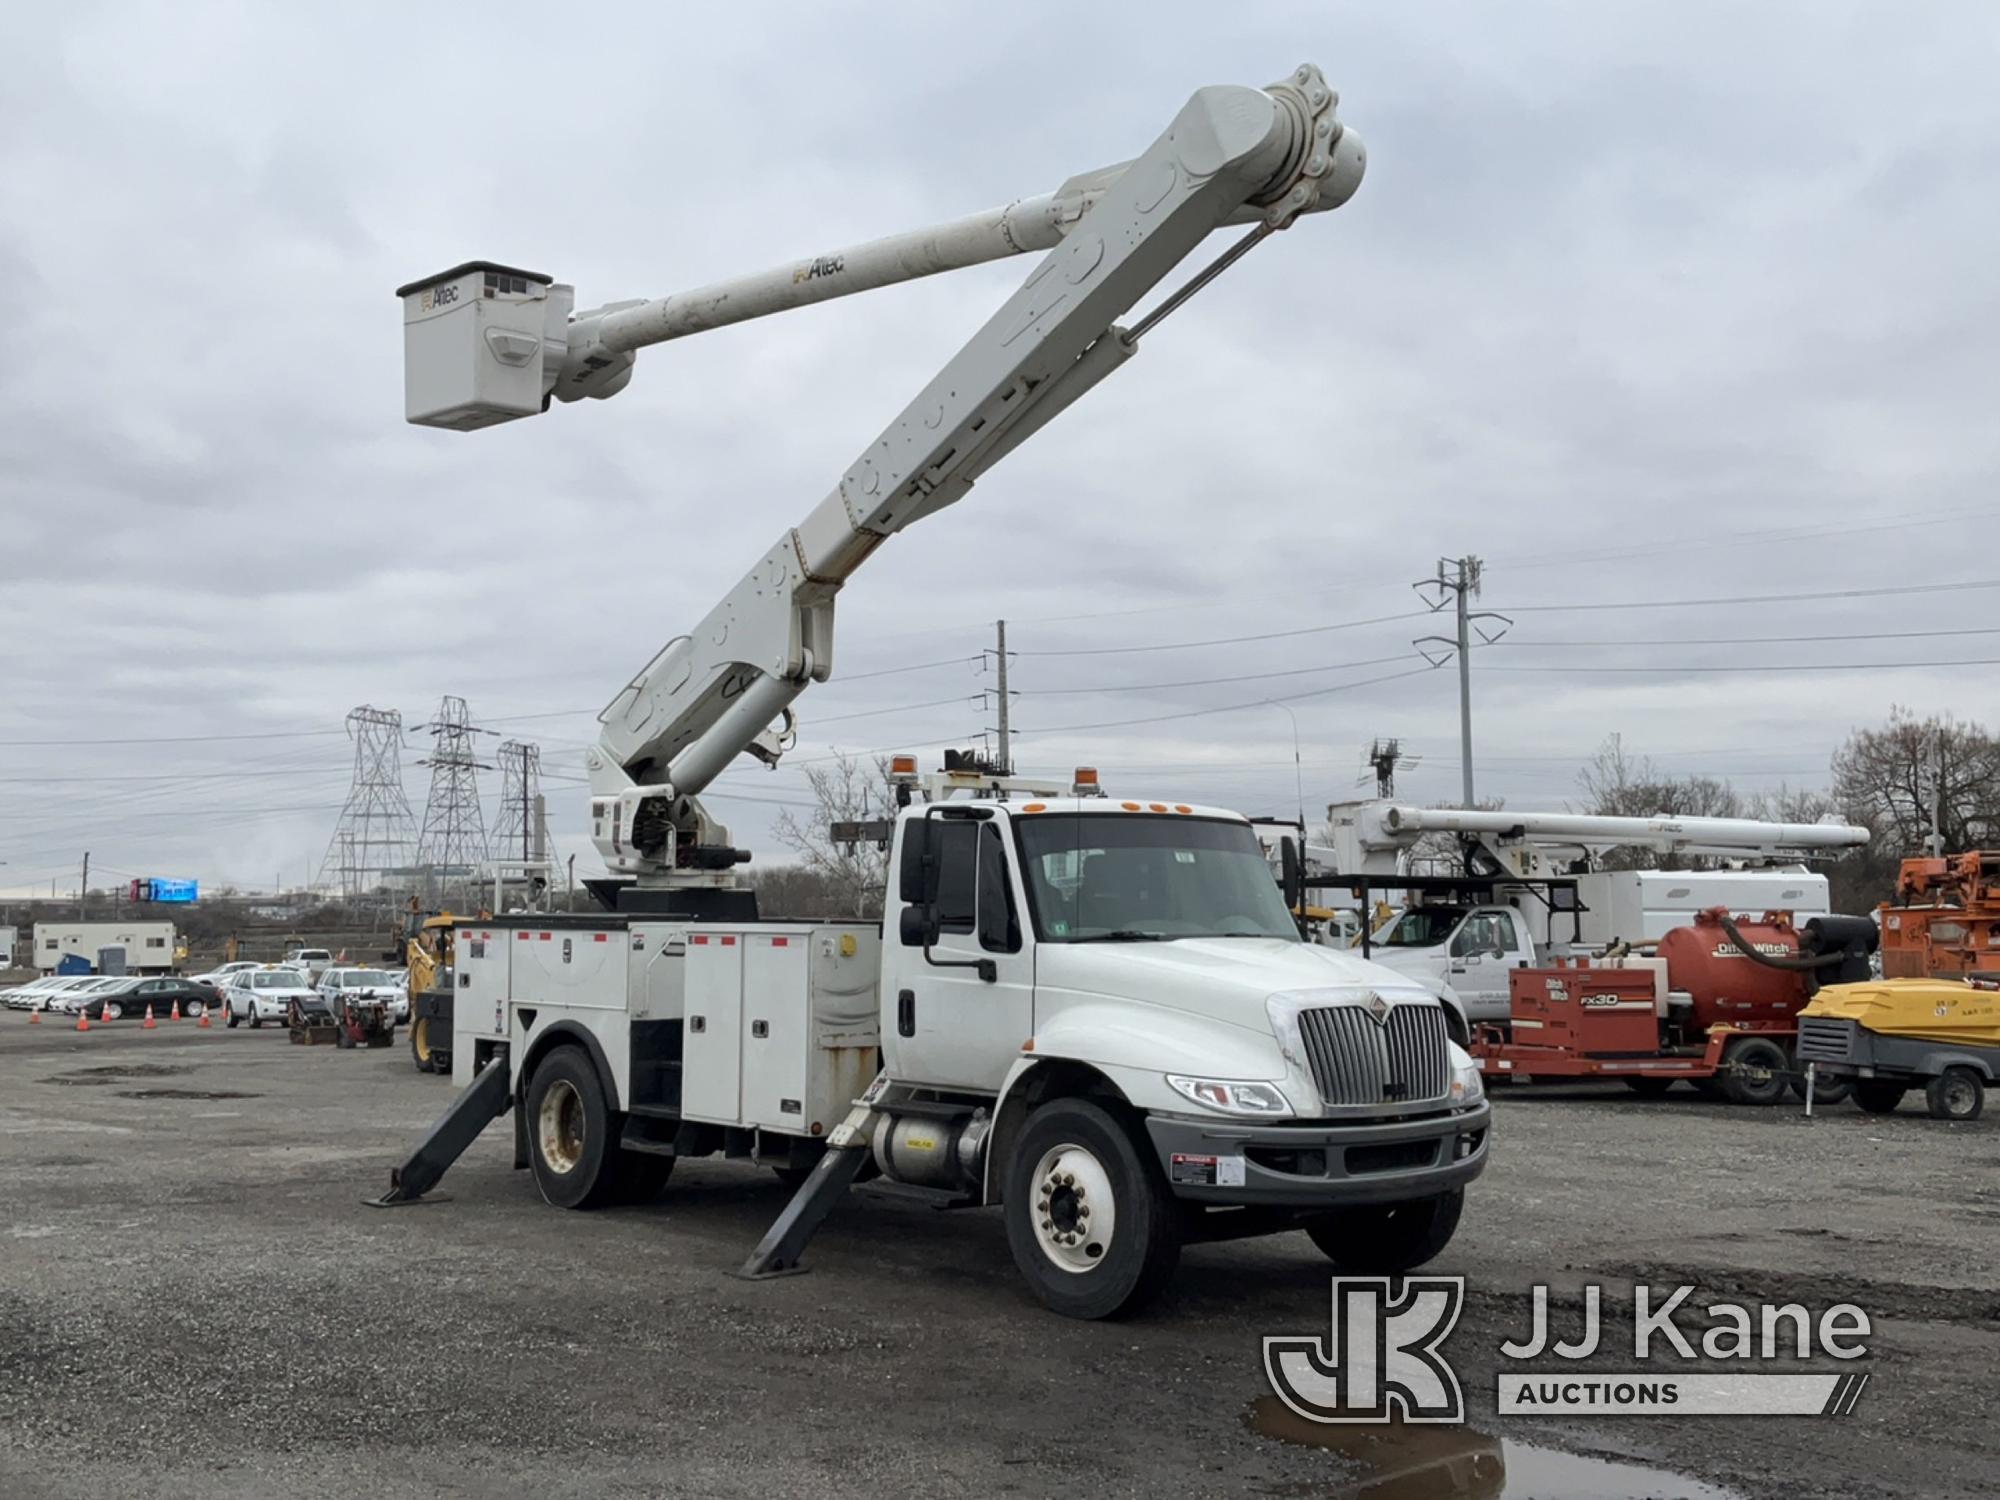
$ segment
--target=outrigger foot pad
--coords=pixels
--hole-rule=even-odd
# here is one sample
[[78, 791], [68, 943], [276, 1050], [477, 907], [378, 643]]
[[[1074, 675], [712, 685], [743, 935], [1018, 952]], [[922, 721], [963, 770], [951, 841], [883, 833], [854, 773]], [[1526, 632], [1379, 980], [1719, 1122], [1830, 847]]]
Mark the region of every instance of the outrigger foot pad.
[[433, 1126], [404, 1164], [392, 1169], [389, 1190], [379, 1199], [362, 1200], [372, 1207], [396, 1207], [422, 1201], [448, 1201], [440, 1197], [426, 1197], [449, 1168], [493, 1120], [509, 1108], [509, 1068], [504, 1055], [489, 1060], [476, 1077]]

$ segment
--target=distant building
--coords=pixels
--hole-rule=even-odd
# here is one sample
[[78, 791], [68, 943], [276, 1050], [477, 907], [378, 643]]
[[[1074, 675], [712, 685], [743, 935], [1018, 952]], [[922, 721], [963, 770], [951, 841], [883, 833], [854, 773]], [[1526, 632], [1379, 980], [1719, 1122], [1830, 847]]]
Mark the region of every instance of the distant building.
[[126, 973], [168, 972], [175, 963], [176, 933], [174, 923], [162, 921], [113, 921], [101, 922], [35, 923], [33, 930], [33, 967], [45, 973], [55, 971], [65, 957], [76, 955], [95, 968], [104, 949], [123, 949]]

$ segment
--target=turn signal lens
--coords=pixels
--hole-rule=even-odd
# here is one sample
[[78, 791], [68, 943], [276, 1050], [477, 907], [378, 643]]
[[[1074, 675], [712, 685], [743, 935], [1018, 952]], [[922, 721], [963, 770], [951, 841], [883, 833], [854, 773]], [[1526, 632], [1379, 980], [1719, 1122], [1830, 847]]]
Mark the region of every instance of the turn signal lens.
[[900, 754], [892, 756], [890, 766], [891, 774], [895, 776], [915, 776], [917, 772], [917, 763], [915, 755]]

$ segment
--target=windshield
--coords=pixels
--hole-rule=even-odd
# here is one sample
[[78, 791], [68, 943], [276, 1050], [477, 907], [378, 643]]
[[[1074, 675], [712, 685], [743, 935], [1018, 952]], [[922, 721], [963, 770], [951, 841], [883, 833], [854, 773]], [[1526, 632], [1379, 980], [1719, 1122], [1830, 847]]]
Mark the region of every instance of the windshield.
[[1058, 942], [1167, 940], [1186, 937], [1272, 937], [1298, 941], [1298, 934], [1258, 841], [1248, 824], [1212, 819], [1093, 813], [1023, 817], [1015, 820], [1034, 920], [1041, 940]]
[[378, 970], [350, 970], [342, 974], [338, 980], [341, 988], [362, 988], [391, 986], [394, 982], [393, 976], [386, 971]]
[[1407, 909], [1374, 940], [1379, 945], [1393, 947], [1428, 947], [1444, 943], [1466, 913], [1463, 907], [1427, 906]]
[[250, 975], [250, 982], [254, 988], [279, 989], [294, 989], [301, 988], [300, 976], [291, 971], [268, 971]]

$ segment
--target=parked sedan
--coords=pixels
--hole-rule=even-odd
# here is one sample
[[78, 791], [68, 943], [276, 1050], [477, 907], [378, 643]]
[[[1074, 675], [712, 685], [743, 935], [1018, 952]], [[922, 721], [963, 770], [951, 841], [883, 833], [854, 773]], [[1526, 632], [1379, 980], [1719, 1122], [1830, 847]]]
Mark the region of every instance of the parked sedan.
[[82, 1016], [93, 1021], [116, 1020], [129, 1015], [136, 1016], [143, 1013], [131, 1003], [130, 994], [142, 981], [133, 976], [94, 976], [85, 982], [62, 992], [57, 998], [58, 1007], [65, 1015]]
[[252, 1028], [260, 1027], [267, 1021], [282, 1023], [286, 1020], [289, 1006], [295, 999], [305, 1006], [320, 1007], [319, 997], [298, 971], [283, 967], [243, 971], [233, 976], [223, 996], [227, 1025], [232, 1028], [247, 1020]]
[[341, 1017], [341, 1002], [343, 998], [379, 999], [387, 1005], [390, 1017], [398, 1024], [408, 1021], [409, 1003], [399, 973], [377, 968], [331, 967], [322, 974], [316, 989], [336, 1018]]
[[147, 1006], [151, 1006], [156, 1019], [169, 1019], [176, 1004], [184, 1016], [198, 1017], [209, 1007], [218, 1003], [219, 998], [216, 989], [203, 980], [170, 976], [142, 979], [130, 994], [129, 1005], [143, 1015]]
[[48, 976], [11, 988], [5, 992], [4, 999], [8, 1008], [23, 1010], [51, 1010], [59, 1008], [58, 999], [63, 992], [97, 976], [91, 975], [64, 975], [60, 976]]

